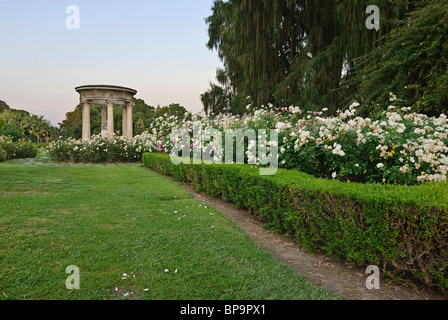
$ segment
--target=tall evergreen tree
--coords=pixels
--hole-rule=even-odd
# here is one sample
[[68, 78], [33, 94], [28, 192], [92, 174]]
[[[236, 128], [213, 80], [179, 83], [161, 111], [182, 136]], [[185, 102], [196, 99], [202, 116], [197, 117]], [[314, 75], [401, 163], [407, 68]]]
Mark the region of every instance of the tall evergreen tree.
[[360, 110], [365, 116], [376, 109], [372, 106], [382, 109], [386, 108], [390, 103], [388, 93], [392, 92], [402, 100], [401, 106], [412, 106], [414, 111], [433, 116], [437, 116], [448, 111], [448, 0], [430, 0], [413, 3], [419, 7], [400, 22], [400, 27], [392, 31], [384, 40], [382, 44], [358, 60], [352, 77], [343, 82], [341, 89], [342, 93], [348, 87], [354, 93], [346, 95], [352, 99], [356, 99], [362, 104]]
[[[213, 14], [206, 19], [209, 29], [208, 49], [216, 50], [223, 63], [234, 93], [231, 104], [233, 112], [238, 113], [245, 109], [241, 105], [249, 95], [258, 105], [272, 103], [279, 105], [297, 104], [314, 110], [326, 107], [334, 112], [345, 98], [338, 89], [343, 77], [350, 77], [355, 59], [367, 53], [380, 44], [379, 39], [397, 26], [399, 20], [412, 6], [408, 0], [372, 0], [368, 1], [344, 0], [216, 0], [212, 8]], [[379, 31], [367, 29], [365, 23], [367, 18], [366, 9], [370, 5], [377, 5], [381, 10], [381, 27]]]

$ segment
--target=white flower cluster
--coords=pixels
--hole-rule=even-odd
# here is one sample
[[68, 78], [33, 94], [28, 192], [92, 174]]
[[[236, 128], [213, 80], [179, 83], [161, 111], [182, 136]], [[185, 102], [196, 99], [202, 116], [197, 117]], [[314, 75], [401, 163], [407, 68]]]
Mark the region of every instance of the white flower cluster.
[[[181, 120], [173, 116], [164, 116], [157, 118], [148, 130], [142, 134], [133, 138], [130, 142], [122, 141], [120, 137], [114, 137], [114, 143], [133, 148], [137, 153], [150, 152], [170, 153], [175, 145], [181, 148], [190, 147], [192, 154], [196, 150], [206, 151], [204, 145], [200, 145], [192, 139], [191, 144], [179, 138], [172, 139], [171, 133], [182, 130], [192, 138], [196, 130], [210, 128], [221, 131], [224, 136], [226, 130], [243, 129], [275, 129], [279, 135], [279, 145], [281, 164], [287, 164], [294, 157], [300, 162], [299, 156], [312, 145], [322, 149], [329, 161], [338, 162], [343, 167], [350, 157], [351, 165], [357, 173], [365, 174], [369, 163], [373, 163], [370, 167], [382, 174], [386, 180], [391, 171], [404, 175], [413, 175], [419, 182], [432, 181], [446, 181], [448, 166], [448, 121], [446, 116], [432, 117], [410, 112], [410, 108], [398, 108], [393, 105], [374, 119], [356, 116], [356, 108], [360, 105], [355, 102], [347, 110], [339, 112], [336, 116], [325, 117], [322, 112], [305, 112], [295, 105], [285, 108], [263, 107], [253, 111], [253, 106], [248, 106], [248, 113], [242, 116], [227, 114], [212, 115], [208, 117], [203, 114], [190, 115]], [[51, 148], [59, 148], [63, 150], [86, 148], [86, 143], [72, 140], [54, 142]], [[256, 141], [248, 141], [250, 152], [246, 153], [247, 159], [252, 163], [260, 162], [252, 151], [258, 147]], [[368, 154], [359, 155], [359, 159], [352, 159], [354, 150], [368, 148]], [[220, 156], [225, 151], [218, 148], [211, 142], [210, 146], [216, 156]], [[96, 137], [89, 144], [96, 144], [100, 151], [103, 139]], [[330, 179], [333, 175], [340, 177], [339, 173], [333, 170], [328, 174]], [[194, 124], [199, 124], [200, 128], [194, 128]], [[62, 145], [70, 147], [64, 149]]]

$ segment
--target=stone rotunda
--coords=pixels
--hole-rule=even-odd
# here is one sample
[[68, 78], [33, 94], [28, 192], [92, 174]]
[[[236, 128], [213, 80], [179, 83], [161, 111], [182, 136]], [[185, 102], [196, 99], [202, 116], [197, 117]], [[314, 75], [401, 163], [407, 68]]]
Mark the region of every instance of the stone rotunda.
[[108, 137], [112, 138], [114, 133], [114, 128], [113, 109], [114, 105], [118, 105], [122, 107], [123, 113], [123, 126], [122, 135], [129, 140], [133, 138], [133, 123], [132, 119], [133, 105], [133, 98], [137, 92], [136, 90], [124, 87], [107, 85], [88, 85], [75, 88], [75, 89], [80, 95], [80, 101], [82, 105], [82, 139], [88, 142], [91, 138], [91, 132], [90, 109], [92, 105], [101, 105], [101, 133], [102, 137]]

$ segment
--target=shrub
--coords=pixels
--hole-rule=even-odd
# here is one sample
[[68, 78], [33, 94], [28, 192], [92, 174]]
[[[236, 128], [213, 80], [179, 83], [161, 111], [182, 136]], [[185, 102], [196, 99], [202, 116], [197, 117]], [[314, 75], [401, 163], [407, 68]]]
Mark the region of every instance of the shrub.
[[15, 144], [15, 158], [17, 159], [30, 158], [34, 158], [37, 156], [38, 150], [37, 146], [31, 142], [27, 140], [21, 140]]
[[437, 286], [448, 293], [448, 186], [444, 183], [429, 182], [418, 186], [396, 186], [375, 184], [345, 183], [339, 181], [316, 178], [304, 173], [282, 169], [274, 176], [260, 176], [258, 171], [248, 165], [173, 165], [168, 155], [152, 154], [143, 154], [143, 161], [145, 166], [165, 175], [171, 175], [178, 180], [195, 184], [198, 190], [217, 196], [234, 203], [239, 207], [249, 209], [253, 215], [264, 221], [273, 230], [293, 236], [301, 246], [309, 251], [321, 250], [330, 256], [363, 265], [379, 265], [389, 277], [411, 276], [429, 285]]
[[0, 136], [6, 136], [12, 139], [12, 141], [16, 142], [22, 139], [25, 139], [25, 135], [22, 131], [17, 125], [17, 124], [12, 122], [3, 125], [0, 130]]
[[50, 156], [53, 161], [61, 162], [68, 161], [87, 163], [125, 162], [133, 162], [140, 161], [144, 150], [138, 137], [134, 138], [131, 142], [121, 137], [115, 137], [111, 140], [98, 136], [94, 136], [91, 141], [84, 141], [72, 139], [64, 140], [58, 140], [50, 144], [48, 148]]
[[[335, 117], [323, 117], [320, 112], [295, 121], [278, 122], [276, 126], [280, 133], [280, 163], [283, 168], [294, 169], [308, 173], [316, 177], [331, 178], [346, 182], [372, 182], [405, 185], [413, 185], [428, 181], [445, 181], [448, 167], [448, 123], [446, 115], [442, 115], [438, 118], [432, 118], [419, 114], [409, 112], [411, 108], [403, 108], [399, 109], [395, 106], [390, 106], [388, 110], [377, 114], [370, 118], [354, 117], [358, 104], [354, 103], [349, 109]], [[395, 99], [392, 94], [391, 100]]]
[[2, 148], [0, 145], [0, 162], [2, 162], [6, 160], [7, 160], [6, 153]]
[[[174, 119], [161, 117], [156, 120], [145, 137], [149, 152], [169, 153], [175, 145], [182, 144], [180, 139], [172, 141], [171, 132], [178, 130], [185, 130], [193, 137], [193, 126], [218, 129], [223, 133], [228, 129], [275, 129], [279, 136], [279, 164], [281, 168], [298, 170], [321, 178], [334, 179], [345, 182], [363, 182], [404, 185], [415, 185], [428, 181], [446, 181], [448, 166], [448, 119], [444, 114], [436, 118], [410, 112], [410, 107], [402, 108], [392, 105], [387, 110], [374, 115], [370, 118], [356, 117], [356, 109], [360, 104], [354, 103], [345, 111], [340, 113], [335, 117], [324, 117], [325, 111], [305, 114], [297, 107], [284, 108], [275, 110], [271, 108], [255, 110], [248, 114], [243, 117], [228, 115], [218, 115], [214, 117], [201, 117], [196, 115], [193, 121], [178, 122]], [[397, 98], [391, 93], [391, 101], [398, 104]], [[192, 144], [190, 148], [192, 153], [197, 146]]]
[[445, 181], [448, 167], [448, 123], [447, 118], [443, 115], [439, 118], [431, 118], [421, 115], [408, 113], [408, 109], [396, 110], [395, 106], [391, 106], [388, 111], [378, 114], [375, 121], [371, 119], [358, 117], [354, 119], [345, 120], [354, 114], [352, 108], [336, 118], [327, 118], [317, 117], [312, 120], [303, 120], [299, 121], [298, 139], [288, 145], [282, 156], [285, 160], [285, 168], [296, 169], [319, 177], [328, 178], [332, 177], [342, 181], [353, 182], [373, 182], [404, 185], [411, 185], [426, 181]]
[[32, 158], [36, 157], [38, 152], [38, 148], [31, 142], [29, 140], [23, 139], [13, 142], [10, 137], [0, 137], [0, 159], [3, 158], [3, 160], [13, 159]]
[[[64, 160], [102, 162], [117, 158], [119, 162], [140, 159], [143, 152], [170, 153], [174, 146], [190, 148], [191, 155], [200, 146], [194, 141], [185, 146], [181, 138], [172, 136], [173, 132], [185, 131], [193, 138], [196, 127], [204, 130], [210, 128], [219, 130], [223, 136], [227, 129], [238, 130], [259, 129], [276, 130], [278, 134], [279, 164], [281, 168], [298, 170], [320, 178], [333, 179], [349, 183], [354, 182], [363, 182], [404, 185], [416, 185], [429, 181], [446, 181], [448, 168], [448, 118], [443, 114], [438, 117], [429, 117], [421, 114], [411, 113], [409, 107], [399, 108], [397, 98], [391, 93], [391, 105], [387, 110], [374, 115], [370, 118], [356, 117], [356, 109], [360, 104], [354, 103], [346, 110], [333, 117], [325, 117], [325, 112], [305, 113], [298, 107], [280, 108], [273, 110], [272, 106], [253, 111], [248, 105], [248, 113], [242, 117], [225, 114], [210, 116], [193, 115], [191, 121], [186, 119], [179, 121], [177, 117], [165, 115], [155, 119], [148, 131], [128, 142], [115, 138], [112, 145], [106, 140], [96, 136], [90, 143], [72, 140], [54, 142], [54, 161]], [[214, 156], [219, 156], [219, 150], [225, 155], [225, 143], [221, 148], [215, 144], [213, 148]], [[246, 159], [262, 162], [254, 155], [246, 154]], [[245, 141], [246, 146], [251, 145], [257, 147], [257, 141]], [[203, 152], [211, 145], [204, 142], [201, 147]], [[258, 152], [260, 144], [264, 141], [258, 141]]]

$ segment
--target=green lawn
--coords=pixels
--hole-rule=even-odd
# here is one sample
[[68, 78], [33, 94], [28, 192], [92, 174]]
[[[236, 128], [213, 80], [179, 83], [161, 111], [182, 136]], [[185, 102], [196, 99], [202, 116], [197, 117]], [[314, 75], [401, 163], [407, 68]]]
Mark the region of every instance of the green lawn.
[[[19, 160], [0, 164], [0, 299], [95, 299], [210, 300], [227, 299], [231, 300], [250, 299], [335, 299], [324, 291], [314, 287], [291, 269], [283, 265], [264, 250], [256, 246], [246, 234], [231, 221], [215, 210], [192, 198], [189, 193], [172, 182], [137, 165], [100, 165], [88, 166], [50, 165], [44, 158], [40, 161]], [[80, 290], [68, 290], [65, 285], [68, 275], [64, 272], [69, 264], [80, 267]]]

